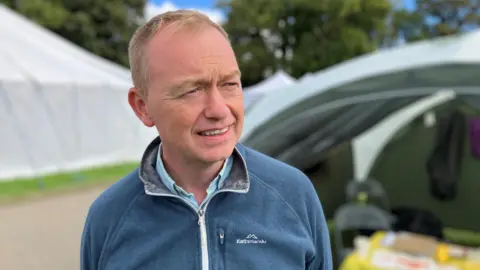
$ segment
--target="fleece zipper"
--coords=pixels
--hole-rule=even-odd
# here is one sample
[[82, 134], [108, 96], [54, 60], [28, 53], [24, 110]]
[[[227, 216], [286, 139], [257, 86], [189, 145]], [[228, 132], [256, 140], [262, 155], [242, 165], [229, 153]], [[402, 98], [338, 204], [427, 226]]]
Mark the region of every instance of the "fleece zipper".
[[205, 220], [205, 213], [203, 209], [200, 209], [198, 213], [199, 215], [199, 220], [198, 222], [200, 226], [201, 247], [202, 268], [202, 270], [208, 270], [209, 268], [208, 244], [206, 227]]
[[198, 221], [200, 233], [201, 247], [200, 245], [201, 251], [202, 270], [210, 270], [209, 264], [208, 240], [205, 215], [207, 207], [209, 203], [213, 198], [215, 196], [220, 193], [225, 192], [241, 193], [245, 193], [247, 191], [239, 190], [228, 189], [224, 189], [216, 192], [206, 201], [199, 206], [198, 210], [192, 203], [181, 197], [173, 194], [162, 194], [150, 192], [147, 189], [146, 192], [147, 194], [153, 196], [178, 198], [194, 210], [194, 211], [198, 216]]
[[[198, 216], [198, 221], [200, 233], [201, 243], [201, 250], [202, 270], [210, 270], [209, 262], [208, 243], [208, 239], [206, 225], [206, 221], [205, 216], [208, 204], [216, 195], [223, 192], [242, 193], [247, 193], [248, 189], [244, 190], [226, 189], [221, 189], [216, 191], [208, 200], [203, 202], [198, 209], [189, 201], [177, 195], [172, 194], [151, 192], [147, 189], [144, 189], [147, 195], [163, 197], [170, 197], [177, 198], [186, 203], [189, 207], [193, 209]], [[240, 155], [243, 165], [245, 171], [247, 171], [245, 159]], [[140, 177], [144, 183], [146, 181], [140, 176]], [[247, 176], [248, 179], [248, 173]]]

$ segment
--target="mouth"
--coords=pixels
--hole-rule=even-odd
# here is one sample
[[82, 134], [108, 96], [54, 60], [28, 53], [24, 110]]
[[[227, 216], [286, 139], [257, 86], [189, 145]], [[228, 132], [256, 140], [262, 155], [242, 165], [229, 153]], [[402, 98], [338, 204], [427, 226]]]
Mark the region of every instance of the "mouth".
[[199, 132], [198, 134], [202, 136], [208, 136], [210, 137], [215, 136], [219, 136], [223, 135], [228, 132], [228, 131], [230, 128], [230, 126], [227, 126], [227, 127], [220, 129], [215, 129]]

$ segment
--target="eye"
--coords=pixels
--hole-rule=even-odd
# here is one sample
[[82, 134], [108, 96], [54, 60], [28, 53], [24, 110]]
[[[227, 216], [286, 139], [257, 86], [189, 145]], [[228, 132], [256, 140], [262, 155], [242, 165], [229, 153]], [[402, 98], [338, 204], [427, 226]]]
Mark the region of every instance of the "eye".
[[200, 88], [196, 88], [192, 90], [190, 90], [184, 93], [184, 95], [190, 95], [194, 94], [200, 90]]
[[224, 84], [225, 87], [230, 90], [236, 89], [239, 84], [236, 82], [228, 82]]

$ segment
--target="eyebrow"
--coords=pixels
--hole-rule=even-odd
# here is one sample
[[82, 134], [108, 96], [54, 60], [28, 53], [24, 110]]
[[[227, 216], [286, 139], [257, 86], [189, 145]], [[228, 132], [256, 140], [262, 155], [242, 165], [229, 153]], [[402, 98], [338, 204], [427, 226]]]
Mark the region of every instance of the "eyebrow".
[[238, 70], [234, 70], [236, 71], [231, 72], [226, 75], [221, 76], [220, 81], [223, 81], [231, 79], [238, 76], [239, 77], [241, 77], [241, 72]]

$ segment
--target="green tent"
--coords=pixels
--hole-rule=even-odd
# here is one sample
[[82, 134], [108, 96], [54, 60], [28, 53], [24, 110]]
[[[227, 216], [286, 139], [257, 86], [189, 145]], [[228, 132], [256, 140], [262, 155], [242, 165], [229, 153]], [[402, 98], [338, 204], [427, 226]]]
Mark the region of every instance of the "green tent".
[[480, 31], [474, 31], [467, 34], [414, 43], [362, 56], [321, 71], [261, 99], [247, 112], [242, 143], [303, 170], [310, 176], [318, 191], [328, 218], [332, 217], [335, 210], [345, 202], [345, 187], [348, 180], [362, 181], [367, 178], [374, 178], [382, 183], [393, 206], [410, 206], [430, 210], [442, 220], [446, 226], [463, 229], [480, 231], [480, 217], [475, 216], [480, 200], [476, 187], [480, 187], [480, 161], [474, 157], [469, 149], [470, 141], [466, 138], [464, 155], [457, 195], [452, 201], [441, 201], [430, 195], [426, 162], [433, 149], [438, 125], [434, 123], [456, 108], [466, 114], [466, 121], [480, 114], [480, 77], [478, 72], [480, 65]]

